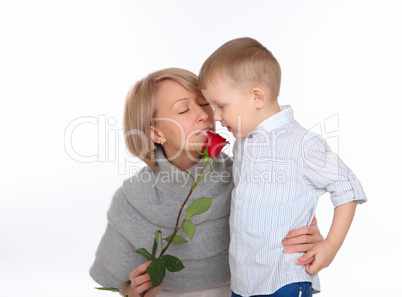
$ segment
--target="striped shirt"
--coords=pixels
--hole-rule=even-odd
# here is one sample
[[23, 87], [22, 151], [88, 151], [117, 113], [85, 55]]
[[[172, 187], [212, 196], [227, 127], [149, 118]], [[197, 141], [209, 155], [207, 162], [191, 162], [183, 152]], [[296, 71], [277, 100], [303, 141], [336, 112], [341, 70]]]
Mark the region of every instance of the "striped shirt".
[[234, 148], [234, 159], [233, 172], [235, 187], [232, 192], [230, 223], [230, 236], [229, 259], [231, 274], [231, 287], [234, 292], [243, 296], [270, 294], [290, 283], [306, 281], [311, 283], [316, 293], [320, 290], [318, 275], [309, 275], [302, 266], [293, 264], [302, 254], [284, 254], [281, 242], [290, 231], [310, 224], [315, 213], [319, 196], [329, 191], [334, 207], [356, 200], [360, 203], [367, 201], [365, 194], [359, 181], [348, 167], [331, 151], [323, 138], [303, 128], [293, 118], [293, 109], [289, 106], [281, 106], [282, 111], [265, 120], [245, 138], [237, 139]]

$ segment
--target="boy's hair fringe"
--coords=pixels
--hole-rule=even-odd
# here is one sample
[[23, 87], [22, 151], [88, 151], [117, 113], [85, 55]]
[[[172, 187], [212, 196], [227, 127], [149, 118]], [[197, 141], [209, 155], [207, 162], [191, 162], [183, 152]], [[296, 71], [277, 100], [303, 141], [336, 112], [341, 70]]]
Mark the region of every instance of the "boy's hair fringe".
[[256, 40], [248, 37], [231, 40], [225, 43], [209, 56], [202, 66], [199, 75], [199, 87], [206, 90], [208, 83], [214, 83], [218, 76], [228, 77], [232, 79], [234, 85], [244, 88], [256, 87], [256, 84], [261, 84], [271, 89], [273, 96], [278, 97], [280, 89], [281, 77], [281, 69], [279, 63], [269, 50]]

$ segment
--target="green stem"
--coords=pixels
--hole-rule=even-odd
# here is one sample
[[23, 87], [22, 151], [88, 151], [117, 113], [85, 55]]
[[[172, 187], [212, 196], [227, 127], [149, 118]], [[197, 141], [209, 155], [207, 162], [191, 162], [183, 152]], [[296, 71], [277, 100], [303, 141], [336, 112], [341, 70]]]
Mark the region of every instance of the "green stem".
[[141, 294], [141, 297], [143, 297], [153, 288], [150, 288], [148, 289]]
[[163, 239], [161, 235], [160, 238], [161, 247], [163, 250]]
[[202, 174], [206, 164], [207, 160], [207, 157], [204, 162], [200, 172], [196, 179], [197, 181], [192, 187], [189, 192], [186, 198], [181, 206], [178, 214], [176, 223], [175, 230], [165, 248], [163, 248], [158, 258], [158, 259], [162, 257], [172, 242], [173, 240], [180, 228], [179, 225], [181, 215], [184, 207], [192, 193], [198, 184], [198, 180], [199, 178]]

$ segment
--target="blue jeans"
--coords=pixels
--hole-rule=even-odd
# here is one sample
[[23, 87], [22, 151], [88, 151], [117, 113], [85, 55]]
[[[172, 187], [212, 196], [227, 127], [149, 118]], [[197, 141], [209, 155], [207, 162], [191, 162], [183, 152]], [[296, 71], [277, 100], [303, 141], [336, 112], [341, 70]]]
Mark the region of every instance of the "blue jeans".
[[[270, 295], [254, 295], [251, 297], [312, 297], [313, 291], [312, 287], [310, 282], [302, 282], [298, 283], [293, 283], [285, 286], [281, 288], [274, 293]], [[232, 291], [232, 297], [242, 297]]]

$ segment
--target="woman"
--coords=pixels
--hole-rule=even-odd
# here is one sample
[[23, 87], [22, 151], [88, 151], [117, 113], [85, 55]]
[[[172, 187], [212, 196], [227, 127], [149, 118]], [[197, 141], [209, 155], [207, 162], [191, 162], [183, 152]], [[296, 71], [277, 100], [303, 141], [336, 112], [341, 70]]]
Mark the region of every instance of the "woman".
[[[198, 87], [197, 76], [183, 69], [169, 68], [152, 73], [138, 82], [129, 93], [126, 100], [124, 119], [127, 146], [132, 154], [142, 159], [148, 165], [135, 175], [123, 183], [114, 196], [108, 214], [108, 226], [98, 248], [95, 261], [90, 271], [92, 278], [105, 287], [123, 288], [123, 293], [129, 296], [140, 296], [142, 292], [151, 287], [149, 276], [146, 271], [148, 264], [142, 256], [135, 253], [136, 249], [143, 247], [148, 248], [152, 247], [155, 230], [161, 230], [164, 237], [173, 233], [178, 211], [191, 185], [191, 179], [183, 170], [190, 172], [193, 176], [197, 176], [203, 163], [198, 152], [204, 143], [207, 131], [214, 131], [213, 110], [202, 95]], [[229, 228], [228, 222], [231, 191], [233, 187], [231, 158], [223, 153], [217, 158], [213, 160], [214, 172], [208, 166], [204, 168], [205, 176], [190, 198], [187, 205], [198, 198], [213, 197], [212, 207], [206, 213], [192, 218], [197, 230], [194, 238], [186, 244], [169, 246], [168, 254], [181, 258], [185, 268], [179, 272], [167, 273], [162, 285], [148, 292], [146, 297], [191, 296], [203, 296], [214, 297], [230, 296], [230, 278], [228, 262]], [[288, 235], [284, 246], [292, 246], [285, 252], [305, 252], [322, 239], [315, 222], [314, 225], [293, 231]], [[309, 263], [308, 259], [300, 264]]]

